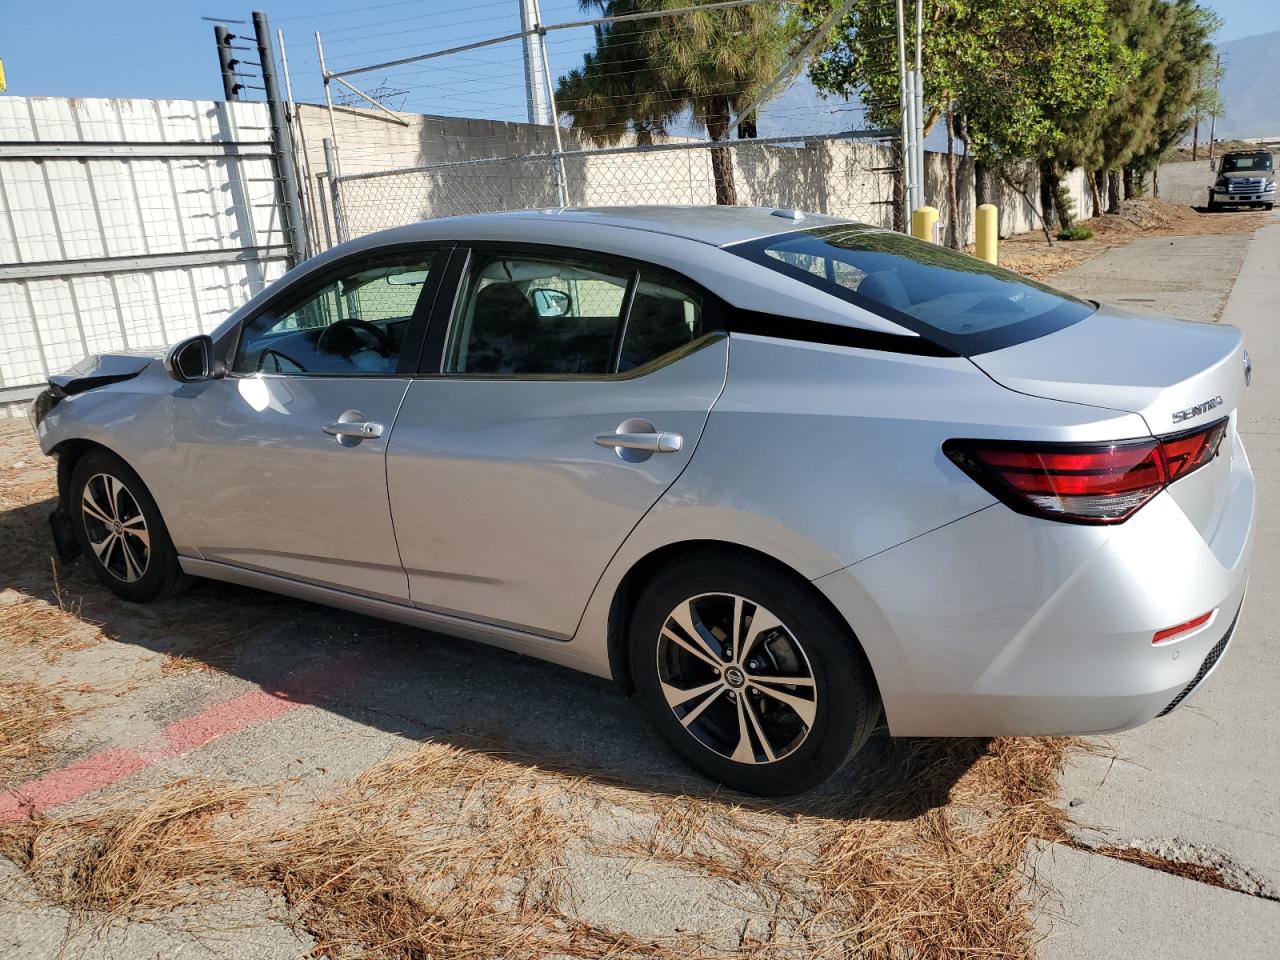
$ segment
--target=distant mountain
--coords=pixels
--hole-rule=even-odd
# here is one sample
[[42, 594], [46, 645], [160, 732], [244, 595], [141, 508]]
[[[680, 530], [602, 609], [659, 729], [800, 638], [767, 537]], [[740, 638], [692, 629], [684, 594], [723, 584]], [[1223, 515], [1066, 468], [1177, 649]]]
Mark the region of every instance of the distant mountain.
[[[1219, 87], [1225, 112], [1217, 120], [1215, 136], [1230, 139], [1266, 137], [1280, 137], [1280, 31], [1244, 37], [1218, 46], [1223, 60], [1223, 76]], [[1202, 124], [1201, 137], [1207, 136], [1208, 124]]]

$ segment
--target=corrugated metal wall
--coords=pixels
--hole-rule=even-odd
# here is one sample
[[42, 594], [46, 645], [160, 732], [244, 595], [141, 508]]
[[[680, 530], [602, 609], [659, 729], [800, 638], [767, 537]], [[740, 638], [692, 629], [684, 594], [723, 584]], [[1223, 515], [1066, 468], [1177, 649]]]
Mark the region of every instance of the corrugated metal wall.
[[23, 398], [50, 373], [64, 369], [88, 354], [113, 349], [153, 349], [216, 325], [233, 309], [285, 271], [287, 254], [272, 162], [267, 105], [247, 102], [0, 97], [0, 403]]

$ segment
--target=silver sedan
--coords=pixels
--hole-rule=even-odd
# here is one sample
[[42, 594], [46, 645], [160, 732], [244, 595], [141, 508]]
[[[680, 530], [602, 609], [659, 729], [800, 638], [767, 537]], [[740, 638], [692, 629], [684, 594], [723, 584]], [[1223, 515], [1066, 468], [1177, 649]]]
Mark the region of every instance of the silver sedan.
[[168, 595], [193, 576], [244, 584], [498, 645], [615, 680], [629, 690], [678, 754], [713, 780], [762, 795], [801, 792], [827, 779], [859, 750], [882, 717], [893, 735], [1061, 734], [1122, 729], [1170, 712], [1206, 680], [1230, 642], [1247, 585], [1255, 486], [1235, 421], [1249, 366], [1237, 329], [1131, 315], [1072, 297], [957, 252], [863, 225], [791, 211], [727, 208], [633, 208], [517, 212], [423, 222], [355, 240], [303, 264], [238, 310], [210, 336], [192, 336], [160, 358], [108, 354], [54, 379], [31, 411], [44, 452], [57, 456], [60, 498], [53, 529], [64, 558], [81, 553], [104, 584], [133, 602]]

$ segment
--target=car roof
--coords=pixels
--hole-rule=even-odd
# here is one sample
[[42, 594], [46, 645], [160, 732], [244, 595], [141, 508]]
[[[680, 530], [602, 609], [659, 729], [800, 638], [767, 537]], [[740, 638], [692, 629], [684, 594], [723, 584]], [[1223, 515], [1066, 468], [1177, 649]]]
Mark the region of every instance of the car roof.
[[[392, 245], [423, 242], [542, 245], [630, 258], [684, 275], [734, 307], [901, 336], [919, 336], [894, 321], [793, 278], [789, 278], [722, 249], [732, 244], [828, 225], [855, 224], [852, 220], [806, 213], [797, 219], [793, 210], [777, 216], [772, 209], [719, 206], [645, 206], [639, 207], [592, 207], [496, 212], [425, 220], [362, 235], [329, 248], [290, 270], [280, 283], [300, 282], [346, 256], [360, 255]], [[270, 297], [279, 285], [273, 284], [260, 291], [217, 330], [219, 336]], [[858, 224], [858, 228], [879, 232], [881, 228]]]
[[437, 228], [464, 228], [515, 220], [583, 223], [674, 236], [719, 247], [817, 226], [852, 223], [848, 219], [787, 209], [717, 205], [699, 206], [654, 206], [574, 207], [511, 211], [460, 216], [428, 221]]

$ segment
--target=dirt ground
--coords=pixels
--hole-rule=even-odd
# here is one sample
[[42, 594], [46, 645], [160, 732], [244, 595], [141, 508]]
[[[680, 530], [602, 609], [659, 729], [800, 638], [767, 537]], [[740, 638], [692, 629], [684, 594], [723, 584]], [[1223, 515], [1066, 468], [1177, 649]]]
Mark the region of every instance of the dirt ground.
[[1105, 215], [1081, 222], [1094, 231], [1094, 238], [1082, 241], [1054, 241], [1052, 245], [1046, 243], [1043, 232], [1025, 234], [1002, 240], [999, 247], [999, 264], [1037, 280], [1046, 280], [1063, 271], [1092, 259], [1104, 251], [1130, 242], [1140, 237], [1219, 235], [1250, 235], [1261, 226], [1267, 215], [1264, 211], [1232, 211], [1209, 213], [1187, 205], [1149, 198], [1125, 201], [1120, 214]]
[[0, 951], [25, 956], [79, 955], [88, 938], [114, 944], [112, 957], [168, 955], [177, 947], [156, 945], [157, 931], [214, 956], [244, 956], [249, 932], [265, 925], [288, 935], [256, 940], [253, 955], [404, 958], [581, 957], [1029, 957], [1035, 946], [1031, 914], [1041, 896], [1021, 872], [1028, 840], [1064, 838], [1055, 777], [1071, 744], [1067, 740], [874, 740], [850, 776], [818, 795], [776, 805], [715, 791], [668, 756], [627, 699], [603, 682], [498, 651], [244, 589], [202, 583], [175, 599], [144, 607], [123, 603], [95, 584], [81, 562], [62, 569], [50, 556], [46, 519], [54, 494], [53, 472], [21, 420], [0, 423], [0, 650], [6, 664], [0, 697]]
[[[1214, 144], [1214, 155], [1219, 157], [1225, 153], [1234, 151], [1259, 149], [1259, 145], [1255, 142], [1236, 140], [1221, 140]], [[1192, 153], [1192, 147], [1188, 145], [1176, 147], [1163, 162], [1193, 162]], [[1194, 162], [1202, 162], [1207, 163], [1209, 154], [1209, 145], [1207, 140], [1199, 143], [1196, 153], [1196, 158]]]
[[[25, 957], [299, 957], [479, 960], [553, 957], [937, 960], [1034, 957], [1039, 919], [1056, 911], [1055, 893], [1029, 877], [1025, 856], [1030, 843], [1075, 847], [1057, 776], [1069, 756], [1108, 750], [1065, 738], [908, 740], [877, 735], [847, 775], [816, 794], [773, 804], [713, 789], [673, 759], [626, 698], [605, 682], [501, 651], [254, 591], [206, 582], [173, 599], [144, 607], [124, 603], [98, 585], [82, 562], [62, 567], [52, 558], [47, 521], [55, 494], [53, 462], [41, 455], [24, 420], [0, 421], [0, 853], [0, 954]], [[1136, 237], [1252, 230], [1255, 214], [1207, 216], [1150, 202], [1109, 224], [1093, 223], [1098, 239], [1045, 249], [1032, 238], [1005, 242], [1001, 254], [1053, 272]], [[1180, 863], [1119, 843], [1090, 851], [1217, 886], [1230, 886], [1214, 866]]]

